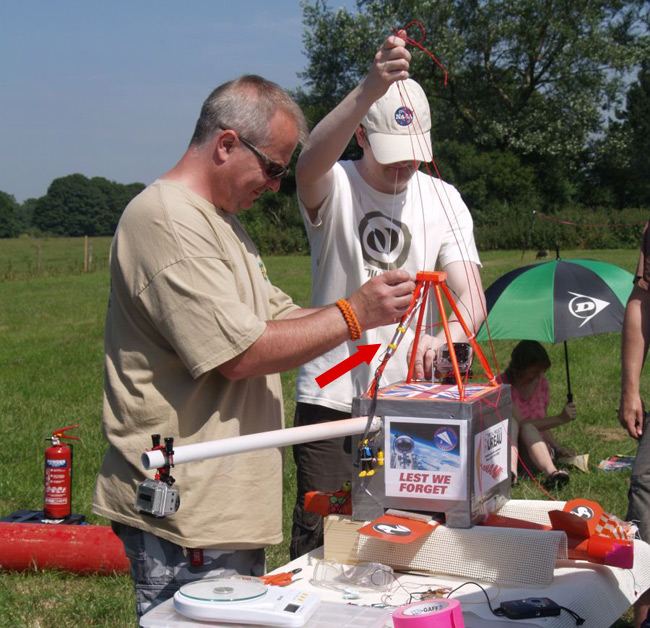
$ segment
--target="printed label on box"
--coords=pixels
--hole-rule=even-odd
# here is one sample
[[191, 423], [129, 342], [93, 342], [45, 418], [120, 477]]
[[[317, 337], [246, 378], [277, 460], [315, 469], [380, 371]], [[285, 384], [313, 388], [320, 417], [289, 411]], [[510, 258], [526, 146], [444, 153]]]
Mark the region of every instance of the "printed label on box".
[[466, 487], [467, 468], [466, 422], [449, 419], [420, 419], [409, 417], [385, 417], [385, 448], [387, 460], [385, 471], [386, 496], [455, 500], [466, 499]]
[[474, 467], [474, 492], [478, 495], [488, 491], [498, 483], [509, 477], [508, 466], [508, 448], [509, 444], [508, 431], [508, 421], [504, 420], [475, 435], [474, 444], [474, 460], [477, 462]]

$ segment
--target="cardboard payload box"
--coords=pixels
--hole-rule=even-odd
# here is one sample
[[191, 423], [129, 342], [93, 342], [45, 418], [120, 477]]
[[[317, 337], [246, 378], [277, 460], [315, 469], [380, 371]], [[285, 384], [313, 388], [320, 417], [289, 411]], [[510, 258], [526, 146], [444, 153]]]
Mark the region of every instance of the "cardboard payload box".
[[360, 466], [353, 473], [352, 502], [354, 520], [363, 521], [377, 519], [388, 508], [427, 513], [440, 513], [447, 527], [468, 528], [482, 521], [485, 515], [502, 507], [510, 499], [510, 445], [507, 426], [512, 418], [511, 386], [466, 385], [462, 402], [457, 386], [432, 382], [402, 382], [379, 389], [376, 399], [364, 396], [354, 398], [352, 416], [374, 415], [383, 418], [383, 427], [380, 433], [370, 434], [368, 439], [375, 449], [383, 449], [384, 465], [375, 465], [373, 476], [359, 477]]

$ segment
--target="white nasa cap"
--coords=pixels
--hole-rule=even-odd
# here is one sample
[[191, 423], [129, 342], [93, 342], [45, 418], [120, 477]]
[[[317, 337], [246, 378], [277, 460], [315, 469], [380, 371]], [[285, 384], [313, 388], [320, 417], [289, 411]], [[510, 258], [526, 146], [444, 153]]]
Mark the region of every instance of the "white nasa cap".
[[411, 78], [392, 84], [384, 96], [373, 103], [362, 121], [374, 157], [380, 164], [385, 164], [411, 160], [430, 162], [432, 159], [430, 107], [426, 96], [421, 86]]

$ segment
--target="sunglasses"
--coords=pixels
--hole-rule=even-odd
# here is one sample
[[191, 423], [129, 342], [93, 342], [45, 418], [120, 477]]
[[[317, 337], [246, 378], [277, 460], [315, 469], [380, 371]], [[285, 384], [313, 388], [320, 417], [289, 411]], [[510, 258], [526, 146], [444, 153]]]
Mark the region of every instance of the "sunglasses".
[[228, 129], [224, 127], [219, 127], [223, 130], [230, 130], [236, 133], [241, 143], [254, 153], [259, 158], [262, 163], [265, 175], [270, 179], [281, 179], [286, 178], [289, 174], [289, 170], [283, 165], [273, 160], [254, 145], [245, 139], [232, 129]]

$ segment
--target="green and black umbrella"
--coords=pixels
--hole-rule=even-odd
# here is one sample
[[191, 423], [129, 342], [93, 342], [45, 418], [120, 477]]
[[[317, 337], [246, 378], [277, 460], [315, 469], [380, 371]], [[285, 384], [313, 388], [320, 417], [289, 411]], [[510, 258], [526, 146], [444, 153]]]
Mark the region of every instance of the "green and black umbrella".
[[573, 338], [608, 332], [621, 331], [626, 303], [633, 286], [633, 275], [618, 266], [600, 261], [584, 259], [557, 260], [524, 266], [507, 273], [495, 281], [485, 292], [488, 316], [477, 337], [479, 341], [487, 340], [488, 336], [493, 339], [525, 339], [551, 343], [564, 342], [569, 395], [571, 399], [568, 352], [566, 341]]

